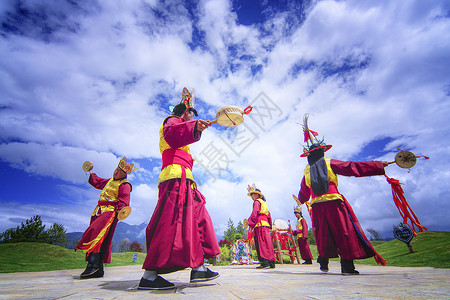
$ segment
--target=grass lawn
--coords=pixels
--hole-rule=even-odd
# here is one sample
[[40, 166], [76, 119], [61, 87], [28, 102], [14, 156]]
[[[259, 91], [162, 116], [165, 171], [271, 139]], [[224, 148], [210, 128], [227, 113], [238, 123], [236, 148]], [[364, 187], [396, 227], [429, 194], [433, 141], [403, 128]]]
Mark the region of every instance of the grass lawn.
[[[12, 243], [10, 244], [0, 244], [0, 273], [46, 271], [72, 269], [85, 269], [84, 252], [53, 245], [38, 243]], [[450, 268], [450, 232], [444, 232], [433, 231], [420, 233], [412, 240], [411, 244], [416, 252], [410, 253], [406, 244], [396, 239], [389, 241], [377, 241], [373, 242], [373, 246], [382, 257], [387, 261], [387, 265], [392, 266], [419, 267]], [[126, 252], [124, 253], [112, 253], [111, 264], [106, 266], [142, 265], [146, 255], [145, 253]], [[376, 264], [373, 258], [354, 261], [358, 264]], [[317, 250], [315, 245], [311, 245], [311, 251], [314, 258], [317, 258]], [[132, 261], [133, 253], [138, 255], [137, 261]]]

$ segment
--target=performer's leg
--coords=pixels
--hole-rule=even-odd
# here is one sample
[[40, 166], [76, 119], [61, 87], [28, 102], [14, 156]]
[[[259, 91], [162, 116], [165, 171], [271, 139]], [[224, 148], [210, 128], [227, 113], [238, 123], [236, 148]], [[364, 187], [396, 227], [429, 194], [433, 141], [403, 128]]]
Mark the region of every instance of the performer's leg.
[[354, 260], [347, 260], [341, 259], [341, 271], [342, 275], [359, 275], [359, 273], [355, 268], [353, 261]]
[[329, 206], [333, 212], [326, 216], [333, 225], [330, 229], [332, 233], [333, 238], [339, 250], [339, 256], [344, 260], [352, 260], [366, 257], [366, 253], [361, 243], [344, 203], [341, 201], [330, 201]]
[[320, 270], [323, 272], [328, 272], [329, 270], [328, 266], [329, 260], [328, 258], [324, 258], [319, 255], [317, 261], [320, 265]]
[[96, 278], [103, 277], [104, 275], [103, 265], [101, 261], [101, 258], [100, 253], [96, 252], [98, 253], [90, 253], [88, 256], [88, 265], [84, 272], [80, 275], [80, 278], [83, 279]]
[[332, 219], [330, 220], [330, 214], [332, 216], [334, 211], [329, 208], [329, 202], [336, 202], [334, 201], [328, 201], [326, 202], [315, 203], [312, 207], [314, 222], [314, 228], [313, 228], [315, 235], [317, 248], [319, 256], [323, 258], [337, 258], [338, 256], [337, 247], [334, 238], [332, 230], [335, 226]]

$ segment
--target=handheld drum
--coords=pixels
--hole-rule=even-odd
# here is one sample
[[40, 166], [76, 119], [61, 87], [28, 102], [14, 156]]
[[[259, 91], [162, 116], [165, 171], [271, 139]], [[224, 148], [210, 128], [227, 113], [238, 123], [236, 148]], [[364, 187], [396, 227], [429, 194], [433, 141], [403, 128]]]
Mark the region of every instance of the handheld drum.
[[93, 167], [93, 163], [89, 161], [85, 161], [82, 166], [83, 171], [87, 172], [91, 171]]
[[429, 160], [429, 157], [421, 155], [421, 156], [417, 156], [413, 153], [409, 151], [401, 150], [401, 151], [397, 153], [395, 157], [395, 161], [389, 162], [387, 163], [390, 164], [396, 163], [399, 167], [406, 169], [409, 169], [413, 167], [416, 163], [418, 157], [424, 157]]
[[131, 212], [131, 207], [127, 206], [125, 207], [124, 207], [118, 212], [117, 217], [119, 221], [125, 220], [130, 214]]
[[233, 106], [224, 106], [217, 111], [216, 116], [216, 120], [211, 121], [210, 123], [213, 124], [217, 123], [220, 125], [227, 127], [233, 127], [239, 125], [243, 123], [244, 119], [243, 115], [245, 114], [249, 114], [251, 111], [253, 107], [249, 106], [243, 110], [242, 111], [239, 107]]

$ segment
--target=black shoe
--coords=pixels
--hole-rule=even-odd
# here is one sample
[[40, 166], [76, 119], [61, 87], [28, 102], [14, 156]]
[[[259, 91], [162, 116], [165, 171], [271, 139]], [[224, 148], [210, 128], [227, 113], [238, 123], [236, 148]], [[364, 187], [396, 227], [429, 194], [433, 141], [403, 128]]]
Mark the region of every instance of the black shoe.
[[103, 263], [101, 262], [100, 253], [90, 253], [88, 256], [88, 263], [86, 269], [80, 275], [80, 279], [98, 278], [104, 276]]
[[270, 268], [275, 268], [275, 261], [269, 261], [269, 264]]
[[196, 282], [200, 282], [212, 280], [217, 278], [221, 275], [217, 272], [214, 272], [207, 268], [206, 267], [207, 271], [201, 271], [191, 270], [190, 281], [191, 283]]
[[255, 268], [258, 269], [266, 269], [270, 268], [270, 265], [266, 263], [261, 263], [261, 265]]
[[89, 268], [91, 269], [87, 269], [80, 275], [80, 279], [98, 278], [103, 277], [104, 275], [104, 273], [103, 268]]
[[341, 269], [341, 274], [344, 275], [359, 275], [360, 273], [356, 270], [355, 269], [351, 270], [347, 270]]
[[153, 281], [142, 278], [141, 279], [137, 289], [158, 290], [163, 290], [172, 289], [176, 288], [174, 284], [166, 280], [160, 276], [157, 276], [155, 280], [153, 280]]
[[307, 259], [301, 264], [312, 264], [312, 260], [311, 259]]
[[328, 258], [324, 258], [320, 256], [319, 256], [317, 260], [317, 261], [320, 265], [320, 271], [324, 272], [328, 272], [329, 270], [328, 266], [329, 260]]
[[356, 270], [355, 269], [354, 265], [353, 260], [345, 260], [341, 259], [341, 274], [344, 275], [359, 275], [359, 272]]

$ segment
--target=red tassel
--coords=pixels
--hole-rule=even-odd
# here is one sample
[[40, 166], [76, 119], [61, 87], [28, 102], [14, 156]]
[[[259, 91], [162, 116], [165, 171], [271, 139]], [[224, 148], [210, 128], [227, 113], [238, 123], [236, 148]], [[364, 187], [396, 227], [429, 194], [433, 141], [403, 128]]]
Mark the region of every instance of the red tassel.
[[244, 114], [247, 115], [252, 111], [253, 107], [249, 105], [249, 106], [244, 109]]
[[[393, 200], [399, 211], [399, 212], [403, 219], [403, 224], [406, 224], [412, 231], [415, 237], [417, 234], [415, 230], [415, 225], [421, 233], [424, 230], [428, 230], [427, 228], [421, 225], [417, 217], [409, 205], [405, 198], [403, 188], [402, 190], [401, 183], [397, 180], [389, 177], [385, 175], [387, 179], [388, 183], [390, 183], [392, 188]], [[410, 221], [411, 225], [407, 223]]]

